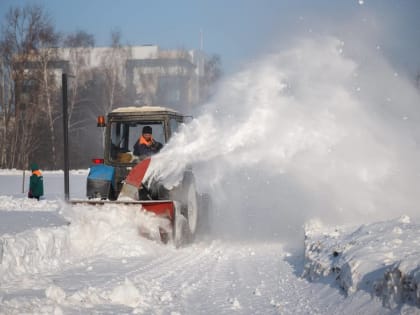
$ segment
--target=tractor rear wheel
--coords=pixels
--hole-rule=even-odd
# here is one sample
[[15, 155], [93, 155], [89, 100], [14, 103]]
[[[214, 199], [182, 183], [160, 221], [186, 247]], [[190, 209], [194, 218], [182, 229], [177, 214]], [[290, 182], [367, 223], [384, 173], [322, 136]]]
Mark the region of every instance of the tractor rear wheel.
[[198, 199], [194, 178], [191, 173], [186, 173], [184, 177], [183, 184], [182, 183], [183, 191], [183, 199], [181, 208], [181, 212], [187, 220], [188, 226], [191, 236], [194, 236], [196, 232], [199, 218]]
[[177, 212], [175, 216], [174, 231], [174, 243], [176, 248], [178, 248], [185, 244], [189, 243], [191, 238], [191, 236], [187, 220], [184, 215], [183, 215], [179, 212]]

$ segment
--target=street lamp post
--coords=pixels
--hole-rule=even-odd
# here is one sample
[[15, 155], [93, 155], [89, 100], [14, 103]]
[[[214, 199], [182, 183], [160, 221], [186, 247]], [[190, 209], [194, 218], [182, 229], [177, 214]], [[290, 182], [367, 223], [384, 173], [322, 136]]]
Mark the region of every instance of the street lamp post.
[[62, 94], [63, 116], [63, 132], [64, 142], [63, 140], [64, 148], [64, 188], [65, 200], [68, 201], [69, 199], [69, 166], [68, 133], [68, 107], [67, 84], [67, 74], [62, 72]]

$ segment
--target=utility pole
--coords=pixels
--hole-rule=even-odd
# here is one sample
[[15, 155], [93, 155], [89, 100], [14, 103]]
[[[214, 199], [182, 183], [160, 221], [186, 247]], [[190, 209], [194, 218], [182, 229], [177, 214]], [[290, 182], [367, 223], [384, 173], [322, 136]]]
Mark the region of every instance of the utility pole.
[[67, 85], [67, 74], [62, 72], [62, 90], [63, 120], [64, 150], [64, 188], [65, 200], [68, 201], [69, 199], [69, 166], [68, 133], [68, 108]]

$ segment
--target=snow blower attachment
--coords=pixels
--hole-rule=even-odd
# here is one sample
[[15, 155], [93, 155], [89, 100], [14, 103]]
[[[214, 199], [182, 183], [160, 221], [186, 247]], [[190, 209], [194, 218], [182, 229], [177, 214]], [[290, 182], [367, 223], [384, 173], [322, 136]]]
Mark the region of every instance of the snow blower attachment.
[[[198, 201], [194, 183], [192, 181], [192, 174], [187, 172], [184, 175], [184, 179], [180, 186], [170, 191], [166, 189], [158, 183], [144, 183], [143, 180], [151, 161], [150, 157], [145, 159], [135, 166], [126, 177], [117, 201], [140, 200], [143, 209], [147, 212], [160, 218], [159, 229], [160, 238], [165, 243], [169, 240], [173, 240], [177, 246], [190, 241], [196, 232], [198, 215]], [[153, 233], [144, 232], [145, 235], [157, 233]], [[188, 180], [188, 184], [186, 188], [186, 184]], [[166, 222], [161, 219], [166, 219]]]
[[200, 203], [205, 197], [197, 193], [193, 174], [190, 168], [184, 170], [183, 178], [177, 187], [168, 190], [161, 183], [154, 181], [143, 182], [152, 158], [145, 156], [136, 156], [132, 150], [146, 126], [148, 130], [152, 129], [154, 139], [164, 145], [184, 121], [186, 117], [173, 110], [164, 107], [145, 106], [141, 107], [127, 107], [117, 109], [108, 114], [106, 123], [97, 124], [101, 127], [106, 127], [105, 134], [105, 147], [103, 159], [94, 159], [87, 180], [87, 194], [88, 200], [74, 200], [69, 203], [84, 203], [97, 205], [110, 203], [132, 205], [150, 220], [144, 220], [157, 222], [154, 230], [150, 230], [150, 226], [142, 226], [140, 234], [153, 238], [157, 235], [162, 242], [166, 243], [172, 240], [176, 246], [191, 242], [196, 234], [199, 221], [207, 210], [202, 207], [208, 203]]
[[149, 224], [141, 224], [139, 231], [141, 235], [149, 238], [156, 239], [156, 235], [164, 243], [171, 241], [178, 247], [184, 244], [192, 241], [197, 229], [198, 213], [199, 208], [198, 201], [198, 195], [196, 191], [193, 176], [190, 171], [185, 171], [183, 182], [172, 190], [168, 190], [158, 183], [151, 184], [142, 182], [152, 159], [150, 157], [143, 160], [133, 167], [124, 180], [122, 187], [117, 200], [108, 200], [114, 189], [112, 183], [114, 177], [114, 173], [111, 167], [104, 165], [95, 165], [91, 167], [87, 181], [87, 189], [89, 200], [75, 200], [69, 201], [73, 204], [91, 204], [98, 205], [111, 203], [115, 204], [134, 205], [137, 211], [141, 211], [144, 218]]

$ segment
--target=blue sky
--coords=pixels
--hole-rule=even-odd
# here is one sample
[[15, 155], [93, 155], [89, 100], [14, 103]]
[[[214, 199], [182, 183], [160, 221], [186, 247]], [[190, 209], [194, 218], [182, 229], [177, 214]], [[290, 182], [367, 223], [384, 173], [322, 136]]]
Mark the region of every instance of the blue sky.
[[51, 16], [58, 31], [65, 33], [83, 30], [94, 35], [97, 47], [109, 44], [111, 30], [120, 30], [124, 43], [135, 45], [148, 44], [156, 44], [164, 48], [178, 48], [195, 49], [200, 47], [200, 30], [202, 30], [204, 49], [208, 54], [220, 54], [225, 72], [232, 72], [243, 64], [266, 52], [285, 48], [291, 40], [300, 36], [312, 36], [316, 34], [326, 34], [346, 38], [366, 37], [368, 33], [367, 45], [380, 46], [393, 63], [409, 71], [420, 71], [420, 0], [414, 0], [207, 0], [152, 0], [70, 0], [0, 0], [0, 17], [3, 21], [5, 12], [12, 6], [22, 6], [26, 4], [42, 4]]

